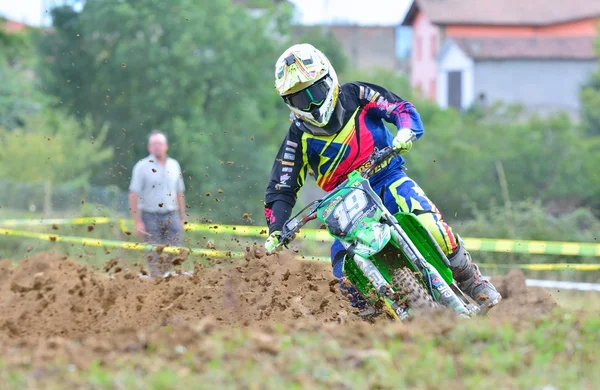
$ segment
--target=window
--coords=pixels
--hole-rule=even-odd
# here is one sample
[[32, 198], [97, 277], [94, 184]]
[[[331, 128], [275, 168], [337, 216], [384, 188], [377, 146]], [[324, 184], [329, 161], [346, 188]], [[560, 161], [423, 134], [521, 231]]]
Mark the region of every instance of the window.
[[450, 71], [447, 73], [448, 83], [448, 88], [447, 92], [448, 106], [458, 109], [462, 108], [462, 71]]
[[422, 50], [422, 41], [421, 37], [416, 37], [415, 42], [415, 49], [414, 47], [415, 57], [418, 62], [419, 61], [421, 60]]
[[434, 34], [434, 36], [431, 36], [430, 43], [431, 57], [435, 59], [437, 52], [437, 38]]
[[397, 58], [403, 60], [410, 59], [412, 44], [413, 46], [412, 31], [412, 27], [402, 26], [396, 29], [396, 52]]

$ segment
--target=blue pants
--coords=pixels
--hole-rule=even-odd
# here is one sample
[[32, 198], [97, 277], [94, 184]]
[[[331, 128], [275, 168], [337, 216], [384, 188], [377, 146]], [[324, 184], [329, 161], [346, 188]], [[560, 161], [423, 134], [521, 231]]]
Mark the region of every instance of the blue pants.
[[[457, 243], [451, 228], [445, 223], [441, 214], [437, 208], [427, 197], [421, 188], [401, 170], [396, 170], [389, 173], [382, 179], [370, 183], [374, 191], [380, 195], [384, 187], [383, 203], [392, 214], [400, 212], [409, 212], [415, 214], [432, 235], [445, 254], [449, 255], [457, 249]], [[331, 258], [334, 276], [341, 279], [343, 275], [342, 269], [344, 256], [346, 252], [340, 241], [336, 239], [331, 248]], [[352, 306], [362, 306], [356, 299], [358, 292], [354, 289], [342, 288], [351, 294]]]

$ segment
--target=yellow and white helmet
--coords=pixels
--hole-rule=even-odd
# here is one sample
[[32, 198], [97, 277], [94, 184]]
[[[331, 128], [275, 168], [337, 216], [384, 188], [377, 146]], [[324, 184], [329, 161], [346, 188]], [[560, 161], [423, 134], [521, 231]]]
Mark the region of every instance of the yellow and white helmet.
[[337, 102], [339, 91], [339, 82], [335, 71], [326, 56], [320, 51], [310, 44], [296, 44], [287, 49], [277, 60], [275, 68], [275, 86], [279, 94], [295, 116], [306, 122], [318, 127], [324, 127], [330, 120]]

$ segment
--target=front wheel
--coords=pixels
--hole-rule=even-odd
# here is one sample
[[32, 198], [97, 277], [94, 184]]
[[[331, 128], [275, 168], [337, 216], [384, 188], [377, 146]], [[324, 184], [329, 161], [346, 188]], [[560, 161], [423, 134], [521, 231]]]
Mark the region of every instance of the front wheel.
[[400, 294], [406, 299], [405, 303], [408, 308], [413, 310], [430, 309], [438, 307], [426, 289], [410, 269], [403, 267], [395, 270], [392, 280], [394, 286]]

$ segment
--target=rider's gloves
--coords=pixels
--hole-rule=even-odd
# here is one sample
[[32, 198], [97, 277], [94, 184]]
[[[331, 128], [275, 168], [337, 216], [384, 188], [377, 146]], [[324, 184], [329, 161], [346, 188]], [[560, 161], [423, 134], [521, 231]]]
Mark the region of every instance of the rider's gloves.
[[393, 147], [401, 153], [399, 154], [404, 154], [408, 152], [412, 147], [412, 140], [414, 137], [414, 133], [411, 129], [407, 128], [403, 128], [398, 131], [396, 136], [393, 141]]
[[281, 236], [281, 232], [279, 231], [275, 231], [270, 234], [265, 243], [265, 248], [267, 252], [267, 254], [271, 254], [275, 251], [280, 251], [284, 248], [276, 246], [279, 244], [279, 240]]

